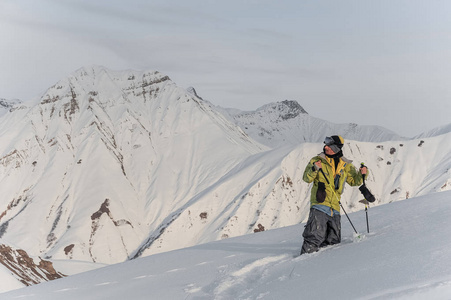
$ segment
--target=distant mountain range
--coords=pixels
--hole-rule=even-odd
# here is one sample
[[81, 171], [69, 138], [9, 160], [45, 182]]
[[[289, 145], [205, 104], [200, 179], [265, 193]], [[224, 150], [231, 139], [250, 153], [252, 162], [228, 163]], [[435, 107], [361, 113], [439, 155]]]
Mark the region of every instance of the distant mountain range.
[[16, 99], [12, 100], [8, 100], [6, 99], [0, 98], [0, 117], [12, 110], [13, 110], [20, 106], [22, 102], [21, 101]]
[[431, 130], [418, 135], [413, 138], [417, 139], [422, 138], [432, 137], [449, 133], [450, 131], [451, 133], [451, 122], [450, 124], [438, 127]]
[[[377, 205], [429, 193], [451, 189], [451, 149], [449, 132], [417, 139], [405, 139], [382, 127], [351, 124], [334, 124], [312, 117], [295, 101], [284, 101], [266, 105], [253, 112], [245, 112], [217, 107], [200, 97], [194, 89], [185, 90], [179, 87], [167, 76], [155, 71], [113, 71], [98, 65], [79, 69], [47, 90], [35, 105], [27, 106], [2, 100], [3, 113], [0, 118], [0, 237], [5, 247], [24, 250], [31, 257], [41, 257], [47, 261], [73, 261], [109, 264], [206, 242], [299, 223], [307, 219], [309, 207], [309, 185], [300, 180], [307, 161], [322, 150], [325, 135], [340, 134], [346, 138], [344, 154], [358, 163], [364, 161], [371, 169], [368, 185], [377, 198]], [[342, 202], [349, 211], [361, 210], [359, 189], [347, 188]]]
[[299, 103], [295, 101], [286, 100], [281, 102], [273, 103], [265, 105], [252, 112], [245, 112], [233, 109], [223, 110], [224, 113], [229, 115], [229, 118], [255, 140], [272, 148], [279, 147], [285, 145], [297, 145], [308, 142], [322, 142], [325, 136], [337, 134], [342, 136], [346, 139], [361, 141], [377, 142], [395, 140], [406, 140], [406, 138], [400, 136], [389, 130], [379, 126], [364, 126], [353, 123], [343, 124], [336, 124], [310, 116], [302, 107]]

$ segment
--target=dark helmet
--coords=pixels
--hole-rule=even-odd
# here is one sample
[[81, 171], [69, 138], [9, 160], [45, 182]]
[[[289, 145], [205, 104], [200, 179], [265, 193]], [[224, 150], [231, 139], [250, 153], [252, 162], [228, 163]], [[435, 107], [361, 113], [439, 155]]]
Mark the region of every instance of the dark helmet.
[[325, 138], [324, 143], [325, 144], [331, 148], [335, 153], [338, 153], [342, 148], [344, 144], [344, 140], [341, 136], [337, 135], [332, 135], [334, 136], [327, 137]]

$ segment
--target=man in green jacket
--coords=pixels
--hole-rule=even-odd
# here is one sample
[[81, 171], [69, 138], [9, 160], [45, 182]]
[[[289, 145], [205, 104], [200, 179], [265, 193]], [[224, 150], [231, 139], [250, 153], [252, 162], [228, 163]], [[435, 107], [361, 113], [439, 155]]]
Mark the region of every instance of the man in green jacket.
[[[309, 217], [303, 234], [304, 240], [302, 247], [301, 254], [316, 252], [322, 247], [339, 243], [341, 242], [340, 203], [340, 199], [343, 192], [345, 183], [354, 186], [362, 185], [362, 175], [367, 173], [367, 167], [361, 167], [358, 172], [350, 160], [346, 159], [343, 155], [342, 148], [345, 140], [340, 136], [336, 135], [325, 138], [323, 152], [312, 158], [306, 168], [303, 176], [303, 180], [308, 183], [313, 183], [310, 200], [311, 205]], [[328, 182], [324, 176], [327, 176]]]

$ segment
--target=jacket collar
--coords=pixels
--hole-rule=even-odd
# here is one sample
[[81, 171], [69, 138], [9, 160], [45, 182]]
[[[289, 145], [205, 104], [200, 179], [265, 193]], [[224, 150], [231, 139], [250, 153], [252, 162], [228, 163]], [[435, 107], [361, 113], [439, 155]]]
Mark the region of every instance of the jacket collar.
[[[325, 152], [320, 152], [322, 153], [318, 154], [319, 157], [324, 159], [324, 160], [328, 161], [328, 160], [325, 154], [323, 153]], [[352, 163], [352, 160], [350, 160], [346, 158], [343, 156], [339, 159], [343, 160], [346, 163]]]

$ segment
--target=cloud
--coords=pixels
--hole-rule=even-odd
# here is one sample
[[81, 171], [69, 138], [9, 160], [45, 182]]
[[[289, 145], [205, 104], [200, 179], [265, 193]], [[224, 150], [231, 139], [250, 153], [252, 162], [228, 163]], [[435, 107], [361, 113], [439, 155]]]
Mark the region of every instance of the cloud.
[[222, 23], [226, 23], [225, 19], [209, 14], [197, 11], [187, 6], [169, 6], [167, 2], [161, 1], [165, 4], [156, 4], [158, 1], [151, 2], [147, 1], [129, 1], [126, 6], [122, 1], [113, 0], [103, 1], [69, 1], [47, 0], [59, 9], [58, 10], [71, 12], [75, 11], [75, 15], [83, 17], [84, 21], [97, 28], [102, 28], [101, 21], [108, 24], [105, 30], [109, 29], [116, 32], [120, 31], [121, 26], [125, 32], [126, 31], [133, 35], [137, 32], [141, 34], [156, 27], [161, 30], [181, 29], [188, 30], [195, 27], [200, 23], [212, 23], [217, 24]]
[[[344, 121], [356, 117], [360, 122], [383, 125], [408, 111], [405, 121], [389, 125], [391, 130], [408, 132], [412, 135], [450, 121], [441, 108], [437, 113], [433, 107], [449, 108], [451, 89], [449, 85], [451, 42], [447, 35], [450, 31], [447, 11], [451, 12], [451, 5], [440, 4], [422, 5], [403, 5], [385, 1], [374, 3], [369, 7], [360, 2], [346, 1], [337, 4], [332, 1], [311, 2], [291, 1], [280, 3], [272, 1], [223, 1], [133, 0], [129, 1], [109, 0], [90, 1], [84, 0], [25, 0], [21, 1], [3, 0], [0, 4], [0, 36], [5, 47], [0, 48], [0, 97], [25, 98], [47, 88], [55, 82], [80, 67], [92, 64], [104, 65], [113, 69], [153, 69], [166, 74], [183, 87], [193, 85], [203, 97], [223, 106], [253, 109], [269, 102], [290, 99], [299, 100], [312, 115], [332, 121]], [[420, 114], [430, 121], [413, 122]], [[385, 108], [385, 112], [374, 107], [374, 102]]]

